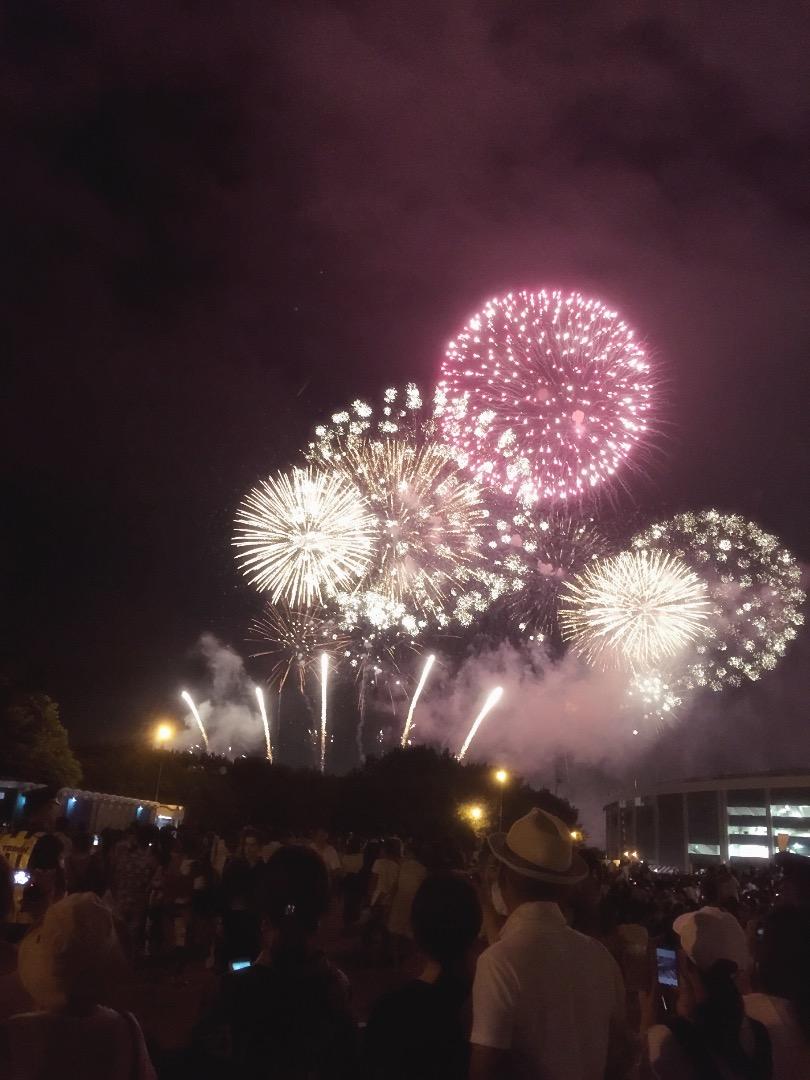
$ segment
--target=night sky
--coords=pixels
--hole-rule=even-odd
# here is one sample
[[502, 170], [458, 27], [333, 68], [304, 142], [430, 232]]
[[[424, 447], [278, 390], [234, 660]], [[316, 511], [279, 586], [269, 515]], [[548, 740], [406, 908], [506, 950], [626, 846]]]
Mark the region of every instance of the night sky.
[[4, 665], [59, 699], [65, 721], [78, 740], [120, 734], [175, 700], [196, 639], [208, 629], [241, 650], [255, 600], [234, 569], [229, 537], [235, 503], [261, 475], [294, 461], [313, 424], [334, 408], [399, 380], [433, 381], [447, 340], [484, 298], [513, 287], [576, 287], [614, 304], [647, 340], [662, 376], [661, 437], [636, 492], [640, 517], [711, 505], [749, 515], [780, 536], [804, 560], [810, 560], [807, 409], [810, 344], [810, 118], [807, 73], [810, 9], [798, 4], [645, 3], [375, 0], [343, 4], [141, 0], [137, 5], [20, 1], [3, 4], [0, 77], [2, 161], [2, 530], [0, 534]]

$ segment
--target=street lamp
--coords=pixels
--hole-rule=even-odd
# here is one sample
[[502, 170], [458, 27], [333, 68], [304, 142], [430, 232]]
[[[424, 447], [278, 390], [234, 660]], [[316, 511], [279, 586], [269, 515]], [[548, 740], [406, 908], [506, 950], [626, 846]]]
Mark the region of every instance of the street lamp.
[[[167, 722], [161, 722], [156, 727], [154, 733], [154, 740], [156, 748], [160, 751], [163, 748], [174, 738], [175, 733], [175, 729], [173, 725]], [[159, 794], [164, 758], [165, 755], [161, 754], [159, 758], [159, 767], [156, 785], [155, 798], [155, 802], [159, 802]]]
[[477, 824], [480, 823], [483, 816], [483, 811], [480, 805], [474, 805], [469, 808], [469, 815], [472, 821]]
[[503, 808], [504, 788], [509, 780], [509, 775], [507, 771], [501, 768], [495, 772], [494, 777], [500, 788], [499, 805], [499, 832], [503, 832]]

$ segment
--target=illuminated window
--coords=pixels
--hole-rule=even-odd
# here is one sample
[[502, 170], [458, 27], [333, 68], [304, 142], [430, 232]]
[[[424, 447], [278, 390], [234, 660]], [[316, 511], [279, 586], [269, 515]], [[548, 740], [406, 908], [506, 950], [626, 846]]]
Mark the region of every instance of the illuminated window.
[[729, 843], [729, 857], [750, 858], [769, 858], [769, 851], [767, 845], [753, 844], [735, 844]]
[[710, 844], [690, 843], [688, 846], [688, 854], [693, 855], [720, 855], [720, 846], [717, 844]]
[[728, 836], [767, 836], [767, 826], [752, 826], [730, 825], [728, 831]]
[[758, 816], [765, 817], [767, 812], [765, 806], [728, 806], [727, 811], [729, 816]]
[[770, 809], [772, 816], [779, 817], [802, 818], [810, 818], [810, 805], [802, 804], [790, 804], [778, 803], [771, 805]]

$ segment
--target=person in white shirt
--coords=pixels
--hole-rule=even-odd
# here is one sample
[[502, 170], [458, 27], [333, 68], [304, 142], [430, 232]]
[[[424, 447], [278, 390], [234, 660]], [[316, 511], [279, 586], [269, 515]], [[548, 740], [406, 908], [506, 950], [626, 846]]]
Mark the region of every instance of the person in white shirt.
[[493, 900], [508, 916], [497, 941], [480, 956], [473, 985], [471, 1080], [538, 1078], [545, 1080], [600, 1080], [627, 1075], [632, 1063], [624, 1015], [625, 995], [621, 972], [606, 947], [568, 927], [558, 903], [572, 886], [587, 877], [587, 865], [574, 850], [568, 826], [553, 815], [537, 808], [513, 824], [508, 833], [488, 837], [488, 847], [498, 863], [497, 880], [493, 887]]
[[43, 1077], [68, 1077], [72, 1080], [108, 1080], [121, 1077], [130, 1080], [157, 1080], [140, 1027], [134, 1016], [102, 1005], [123, 971], [123, 960], [111, 913], [94, 893], [75, 893], [49, 907], [42, 924], [30, 931], [19, 949], [19, 976], [38, 1011], [17, 1014], [0, 1025], [0, 1076], [21, 1080], [39, 1080]]
[[329, 835], [326, 829], [320, 828], [314, 832], [311, 847], [320, 855], [324, 862], [330, 875], [330, 879], [335, 875], [340, 873], [342, 868], [340, 858], [335, 848], [329, 842]]

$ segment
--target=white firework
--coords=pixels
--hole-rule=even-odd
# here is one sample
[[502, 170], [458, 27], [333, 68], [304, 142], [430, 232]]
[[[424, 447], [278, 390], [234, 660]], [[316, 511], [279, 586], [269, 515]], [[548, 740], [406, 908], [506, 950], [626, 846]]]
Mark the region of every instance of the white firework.
[[648, 671], [665, 660], [674, 657], [703, 634], [710, 607], [705, 583], [682, 561], [663, 553], [629, 551], [597, 563], [563, 585], [560, 616], [563, 637], [588, 660], [605, 667], [623, 667], [635, 672]]
[[801, 573], [794, 556], [776, 537], [738, 515], [710, 511], [682, 513], [668, 521], [656, 523], [634, 538], [633, 545], [637, 551], [670, 552], [695, 570], [706, 580], [713, 610], [704, 640], [700, 641], [678, 678], [685, 689], [707, 687], [718, 692], [726, 686], [735, 687], [757, 679], [776, 666], [804, 621], [805, 594], [801, 586]]
[[244, 498], [236, 513], [236, 532], [233, 542], [241, 570], [258, 590], [269, 592], [274, 601], [283, 600], [291, 605], [308, 607], [322, 602], [342, 589], [353, 588], [366, 571], [372, 558], [377, 527], [362, 495], [342, 473], [309, 467], [279, 474], [264, 481]]

